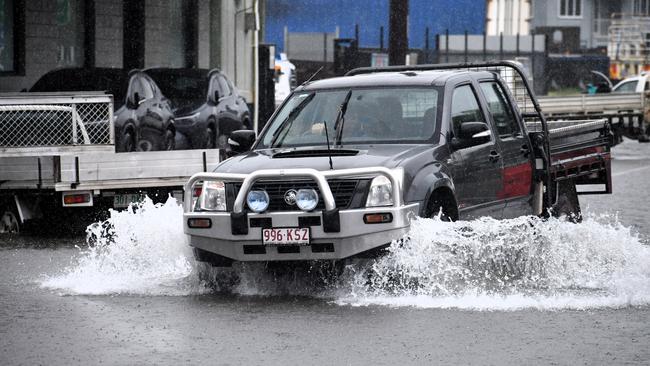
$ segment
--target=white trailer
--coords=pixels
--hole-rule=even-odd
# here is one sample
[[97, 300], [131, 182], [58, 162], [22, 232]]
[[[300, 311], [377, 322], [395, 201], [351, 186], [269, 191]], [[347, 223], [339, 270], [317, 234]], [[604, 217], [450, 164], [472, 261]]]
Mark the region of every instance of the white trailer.
[[23, 223], [39, 219], [57, 219], [61, 216], [70, 216], [90, 208], [122, 208], [146, 195], [164, 200], [169, 194], [182, 201], [184, 182], [197, 171], [212, 171], [221, 159], [219, 150], [191, 150], [121, 153], [115, 153], [113, 130], [113, 101], [110, 95], [90, 92], [69, 94], [55, 93], [38, 93], [0, 94], [0, 232], [19, 231]]

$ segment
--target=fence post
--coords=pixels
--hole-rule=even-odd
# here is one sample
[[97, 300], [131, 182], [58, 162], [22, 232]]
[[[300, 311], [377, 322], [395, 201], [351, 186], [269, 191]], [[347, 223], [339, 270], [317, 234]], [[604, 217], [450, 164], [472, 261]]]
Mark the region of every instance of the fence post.
[[449, 31], [447, 28], [445, 31], [445, 44], [446, 42], [445, 49], [445, 62], [448, 63], [449, 61]]
[[382, 26], [380, 26], [380, 45], [380, 51], [383, 52], [384, 48], [384, 27]]
[[327, 63], [327, 32], [323, 32], [323, 62], [326, 63]]
[[517, 33], [516, 38], [516, 56], [519, 57], [520, 55], [520, 35], [521, 34]]
[[467, 65], [468, 61], [468, 32], [469, 31], [465, 30], [464, 35], [464, 61]]
[[486, 32], [483, 32], [483, 61], [486, 61], [487, 59], [487, 46], [486, 42], [487, 38]]
[[78, 135], [77, 126], [78, 122], [76, 118], [75, 119], [76, 112], [75, 114], [76, 108], [76, 104], [71, 104], [71, 108], [70, 112], [72, 124], [72, 135], [73, 143], [75, 146], [78, 142]]
[[503, 51], [503, 34], [501, 31], [500, 36], [500, 51], [499, 49], [500, 60], [503, 60], [504, 56]]
[[429, 27], [426, 27], [425, 32], [425, 63], [429, 63], [430, 46], [429, 39]]

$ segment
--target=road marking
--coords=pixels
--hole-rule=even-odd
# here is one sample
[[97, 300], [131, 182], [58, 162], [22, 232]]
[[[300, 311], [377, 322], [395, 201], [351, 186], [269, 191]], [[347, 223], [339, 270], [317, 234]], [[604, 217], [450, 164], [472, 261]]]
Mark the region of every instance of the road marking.
[[620, 176], [628, 173], [632, 173], [645, 170], [650, 169], [650, 166], [644, 166], [646, 167], [641, 167], [633, 169], [628, 170], [626, 171], [613, 174], [611, 175], [614, 177]]

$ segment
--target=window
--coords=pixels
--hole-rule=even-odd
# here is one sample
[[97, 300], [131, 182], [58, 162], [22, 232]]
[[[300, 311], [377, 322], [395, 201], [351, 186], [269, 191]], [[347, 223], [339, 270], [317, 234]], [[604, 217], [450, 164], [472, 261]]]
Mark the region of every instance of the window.
[[24, 0], [0, 0], [0, 75], [22, 75], [24, 71]]
[[506, 137], [520, 134], [521, 130], [513, 112], [511, 106], [503, 89], [499, 83], [494, 81], [490, 82], [484, 82], [480, 84], [482, 91], [486, 98], [488, 104], [488, 108], [499, 133], [500, 137]]
[[456, 88], [453, 93], [451, 115], [452, 125], [455, 136], [459, 136], [459, 129], [461, 124], [465, 122], [485, 122], [485, 119], [475, 95], [470, 85], [464, 85]]
[[622, 84], [616, 88], [613, 92], [620, 93], [632, 93], [636, 92], [636, 88], [638, 83], [637, 79], [632, 81], [629, 81]]
[[582, 18], [582, 0], [559, 0], [559, 16], [563, 17]]
[[650, 0], [634, 0], [633, 11], [634, 11], [634, 15], [639, 16], [646, 16], [650, 15]]

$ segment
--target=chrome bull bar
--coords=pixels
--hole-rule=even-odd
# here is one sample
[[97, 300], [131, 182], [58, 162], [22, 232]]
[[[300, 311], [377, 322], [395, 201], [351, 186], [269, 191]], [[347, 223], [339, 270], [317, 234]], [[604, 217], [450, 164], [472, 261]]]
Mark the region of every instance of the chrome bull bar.
[[398, 207], [402, 205], [401, 186], [403, 171], [399, 169], [392, 170], [384, 167], [370, 167], [366, 168], [355, 168], [338, 170], [320, 171], [309, 168], [287, 169], [270, 169], [260, 170], [247, 174], [219, 173], [198, 173], [193, 175], [186, 184], [184, 188], [184, 209], [186, 213], [192, 211], [193, 186], [200, 181], [216, 180], [227, 181], [241, 181], [242, 185], [233, 204], [233, 213], [240, 214], [244, 211], [244, 204], [246, 200], [246, 196], [256, 181], [266, 178], [311, 178], [317, 183], [327, 211], [335, 210], [336, 206], [335, 200], [327, 181], [328, 178], [334, 178], [375, 175], [384, 175], [390, 180], [393, 194], [393, 206]]

